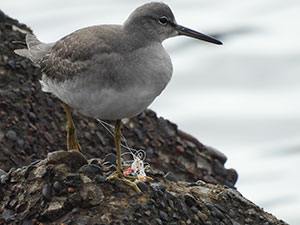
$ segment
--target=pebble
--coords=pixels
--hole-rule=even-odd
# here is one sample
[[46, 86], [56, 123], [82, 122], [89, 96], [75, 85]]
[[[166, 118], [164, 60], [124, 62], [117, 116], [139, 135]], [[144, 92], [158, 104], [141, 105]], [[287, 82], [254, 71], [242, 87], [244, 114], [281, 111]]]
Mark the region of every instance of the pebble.
[[63, 184], [59, 181], [55, 181], [53, 185], [53, 187], [54, 191], [58, 193], [59, 192], [63, 189]]
[[24, 178], [27, 179], [28, 178], [31, 171], [35, 168], [37, 167], [33, 165], [29, 165], [26, 169], [24, 173]]
[[154, 220], [156, 221], [158, 225], [162, 225], [163, 223], [161, 219], [157, 218]]
[[98, 160], [96, 159], [92, 159], [90, 162], [90, 164], [96, 164], [100, 165]]
[[66, 186], [75, 187], [73, 188], [79, 187], [82, 183], [82, 182], [81, 178], [79, 174], [69, 174], [64, 181], [64, 183]]
[[116, 155], [112, 153], [110, 153], [106, 155], [104, 159], [104, 162], [108, 162], [113, 165], [116, 165]]
[[175, 174], [171, 172], [169, 172], [164, 176], [167, 180], [177, 183], [178, 181]]
[[51, 201], [52, 197], [52, 190], [51, 185], [48, 185], [48, 184], [44, 186], [42, 190], [42, 194], [45, 200], [49, 202]]
[[11, 130], [10, 129], [7, 133], [7, 138], [12, 141], [16, 141], [17, 139], [17, 135], [15, 131]]
[[8, 224], [12, 222], [16, 219], [14, 215], [13, 216], [13, 211], [9, 210], [7, 210], [5, 209], [2, 214], [2, 219], [6, 222], [4, 223]]
[[4, 170], [0, 169], [0, 177], [3, 175], [7, 175], [7, 174]]
[[206, 151], [209, 151], [207, 152], [213, 156], [213, 157], [218, 159], [222, 164], [226, 164], [225, 163], [227, 160], [226, 154], [225, 156], [223, 153], [216, 149], [210, 146], [206, 146]]
[[143, 213], [149, 217], [151, 216], [151, 211], [149, 210], [148, 210]]
[[168, 221], [169, 220], [168, 215], [168, 214], [161, 210], [160, 209], [159, 214], [161, 219], [165, 221]]
[[49, 163], [58, 164], [64, 164], [73, 169], [77, 169], [77, 170], [82, 166], [86, 164], [88, 164], [88, 162], [84, 155], [80, 152], [77, 150], [72, 150], [68, 151], [58, 150], [60, 151], [51, 152], [47, 154], [47, 159]]
[[150, 187], [154, 190], [158, 192], [160, 190], [164, 192], [166, 190], [166, 186], [162, 183], [150, 183]]
[[71, 187], [70, 187], [66, 190], [70, 193], [74, 193], [76, 191], [75, 188]]
[[19, 138], [17, 138], [17, 143], [21, 149], [22, 148], [23, 148], [25, 143], [23, 139]]
[[102, 175], [103, 173], [101, 166], [97, 164], [85, 164], [87, 165], [83, 165], [78, 171], [78, 173], [82, 173], [89, 177], [91, 179], [95, 179], [93, 178], [97, 175]]
[[132, 198], [133, 199], [130, 199], [128, 203], [132, 206], [136, 205], [138, 203], [136, 199]]
[[225, 217], [223, 213], [218, 209], [216, 207], [209, 203], [206, 203], [207, 208], [211, 211], [212, 215], [220, 219], [223, 219]]
[[184, 196], [185, 201], [188, 206], [191, 207], [197, 204], [196, 199], [190, 194], [188, 193], [187, 192]]
[[140, 182], [137, 183], [137, 185], [143, 193], [147, 193], [148, 191], [148, 187], [146, 183], [140, 181]]
[[95, 178], [94, 178], [97, 183], [102, 184], [100, 183], [105, 183], [107, 179], [106, 178], [105, 176], [100, 175], [96, 175]]
[[118, 198], [125, 198], [129, 196], [125, 193], [123, 192], [119, 192], [114, 195]]

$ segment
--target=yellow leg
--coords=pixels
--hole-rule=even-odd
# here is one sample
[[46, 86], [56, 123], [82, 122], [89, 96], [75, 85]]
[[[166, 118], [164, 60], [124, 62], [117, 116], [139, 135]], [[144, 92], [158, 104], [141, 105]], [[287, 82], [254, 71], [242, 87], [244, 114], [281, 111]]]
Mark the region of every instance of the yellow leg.
[[137, 180], [137, 177], [128, 176], [124, 175], [122, 171], [121, 156], [121, 120], [117, 120], [116, 123], [114, 131], [114, 135], [116, 150], [116, 161], [117, 167], [116, 172], [115, 172], [108, 177], [108, 180], [119, 180], [123, 182], [127, 185], [130, 186], [139, 194], [142, 192], [134, 181]]
[[65, 112], [66, 113], [67, 121], [67, 150], [71, 150], [75, 149], [80, 151], [81, 149], [76, 135], [76, 131], [74, 123], [72, 119], [72, 117], [69, 108], [67, 104], [63, 103]]

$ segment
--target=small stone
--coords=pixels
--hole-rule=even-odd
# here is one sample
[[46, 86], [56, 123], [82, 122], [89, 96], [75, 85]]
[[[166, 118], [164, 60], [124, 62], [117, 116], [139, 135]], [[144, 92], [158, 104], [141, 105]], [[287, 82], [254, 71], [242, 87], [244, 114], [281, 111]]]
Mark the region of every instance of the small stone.
[[119, 192], [114, 195], [118, 198], [125, 198], [129, 196], [125, 193], [123, 192]]
[[216, 149], [210, 146], [206, 146], [206, 151], [212, 156], [217, 159], [223, 164], [227, 161], [227, 159], [226, 155], [223, 154], [223, 153]]
[[19, 138], [17, 138], [17, 143], [21, 149], [22, 148], [23, 148], [25, 143], [23, 139]]
[[150, 183], [150, 186], [153, 190], [158, 191], [160, 190], [164, 192], [166, 190], [166, 186], [162, 183]]
[[57, 181], [55, 181], [53, 185], [53, 187], [54, 191], [58, 193], [59, 192], [63, 189], [63, 186], [61, 182]]
[[104, 159], [105, 162], [108, 162], [113, 165], [116, 165], [116, 155], [112, 153], [110, 153], [106, 155]]
[[33, 112], [29, 112], [29, 119], [33, 122], [35, 122], [37, 118], [35, 114]]
[[7, 174], [4, 170], [0, 169], [0, 177], [3, 175], [7, 175]]
[[162, 225], [163, 224], [162, 220], [161, 220], [158, 218], [156, 218], [155, 221], [156, 221], [158, 225]]
[[64, 164], [70, 167], [78, 170], [80, 167], [86, 164], [88, 164], [88, 162], [84, 155], [77, 150], [73, 150], [67, 151], [59, 150], [61, 151], [52, 152], [48, 153], [47, 158], [47, 159], [49, 163], [58, 164]]
[[96, 159], [92, 159], [90, 162], [90, 164], [99, 164], [100, 165], [98, 160]]
[[52, 197], [52, 189], [50, 185], [45, 185], [42, 190], [42, 194], [45, 200], [49, 202], [51, 201]]
[[9, 60], [7, 63], [9, 67], [13, 70], [17, 69], [16, 68], [16, 64], [14, 60]]
[[82, 199], [83, 203], [84, 206], [88, 207], [92, 207], [98, 205], [103, 201], [104, 197], [103, 193], [99, 185], [95, 183], [87, 183], [83, 185], [80, 190], [80, 195]]
[[26, 169], [24, 174], [24, 178], [27, 179], [31, 171], [35, 168], [37, 167], [33, 165], [29, 165]]
[[236, 221], [237, 220], [231, 219], [230, 220], [232, 224], [233, 225], [242, 225]]
[[136, 199], [132, 198], [133, 199], [130, 199], [128, 203], [132, 206], [136, 205], [138, 203]]
[[177, 151], [181, 153], [185, 152], [184, 148], [180, 145], [177, 145], [176, 148]]
[[188, 206], [191, 207], [197, 204], [196, 199], [190, 194], [188, 193], [187, 192], [184, 196], [185, 201]]
[[95, 177], [95, 181], [100, 184], [103, 183], [105, 183], [107, 179], [106, 178], [105, 176], [100, 175], [96, 175]]
[[148, 188], [147, 184], [146, 184], [143, 182], [138, 182], [137, 185], [139, 188], [143, 193], [147, 193], [148, 192]]
[[45, 132], [44, 135], [45, 139], [47, 140], [49, 144], [54, 144], [55, 141], [54, 140], [51, 134], [47, 132]]
[[223, 213], [218, 209], [216, 207], [209, 203], [206, 204], [207, 207], [211, 212], [213, 216], [219, 218], [219, 219], [223, 219], [225, 217]]
[[2, 214], [2, 219], [6, 222], [4, 223], [8, 224], [14, 221], [15, 220], [15, 216], [13, 215], [13, 211], [5, 209]]
[[80, 173], [82, 173], [89, 177], [91, 179], [95, 179], [93, 178], [97, 175], [102, 175], [103, 173], [102, 168], [97, 164], [85, 164], [87, 165], [83, 165], [78, 171]]
[[178, 181], [176, 177], [176, 175], [171, 172], [169, 172], [164, 176], [167, 180], [177, 183]]
[[76, 191], [75, 188], [71, 187], [70, 187], [67, 189], [69, 193], [74, 193]]
[[151, 211], [149, 210], [145, 211], [144, 214], [148, 216], [149, 218], [151, 214]]
[[165, 221], [168, 221], [169, 217], [168, 219], [168, 214], [161, 210], [160, 209], [159, 214], [161, 219]]
[[7, 138], [12, 141], [16, 141], [17, 139], [17, 135], [15, 131], [11, 130], [10, 129], [7, 133]]
[[79, 174], [68, 174], [68, 175], [64, 181], [64, 183], [66, 186], [73, 187], [75, 188], [80, 186], [83, 182]]

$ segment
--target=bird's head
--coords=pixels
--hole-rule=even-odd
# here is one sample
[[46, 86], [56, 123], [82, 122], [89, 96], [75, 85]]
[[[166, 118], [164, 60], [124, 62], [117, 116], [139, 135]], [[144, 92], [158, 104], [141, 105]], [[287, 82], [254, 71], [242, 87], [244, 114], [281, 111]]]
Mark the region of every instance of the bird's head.
[[187, 36], [215, 44], [221, 45], [222, 43], [214, 38], [180, 25], [176, 22], [175, 18], [170, 8], [165, 4], [161, 2], [151, 2], [143, 5], [137, 8], [128, 18], [123, 25], [124, 28], [130, 32], [134, 32], [147, 39], [151, 41], [159, 41], [161, 42], [168, 38], [180, 35], [184, 35]]

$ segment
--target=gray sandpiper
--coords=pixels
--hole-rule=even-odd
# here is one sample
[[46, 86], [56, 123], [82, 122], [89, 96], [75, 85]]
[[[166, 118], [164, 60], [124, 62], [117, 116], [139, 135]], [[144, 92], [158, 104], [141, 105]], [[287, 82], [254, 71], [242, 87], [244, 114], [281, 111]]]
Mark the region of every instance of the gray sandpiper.
[[69, 106], [77, 110], [82, 114], [94, 118], [108, 120], [116, 120], [114, 132], [117, 160], [117, 167], [115, 172], [107, 178], [111, 180], [120, 180], [132, 187], [139, 193], [141, 192], [135, 182], [137, 178], [133, 176], [124, 175], [122, 171], [120, 139], [121, 133], [121, 119], [133, 117], [145, 110], [164, 89], [170, 80], [173, 72], [171, 59], [161, 44], [165, 39], [179, 35], [183, 35], [220, 45], [223, 43], [211, 37], [177, 24], [171, 9], [166, 4], [159, 2], [153, 2], [142, 5], [135, 10], [122, 25], [98, 25], [80, 29], [66, 36], [54, 43], [42, 43], [33, 35], [27, 34], [26, 39], [27, 49], [14, 50], [16, 54], [28, 58], [42, 69], [42, 77], [40, 81], [43, 91], [52, 93], [63, 102], [67, 118], [67, 149], [81, 149], [77, 138], [74, 124], [69, 110]]

